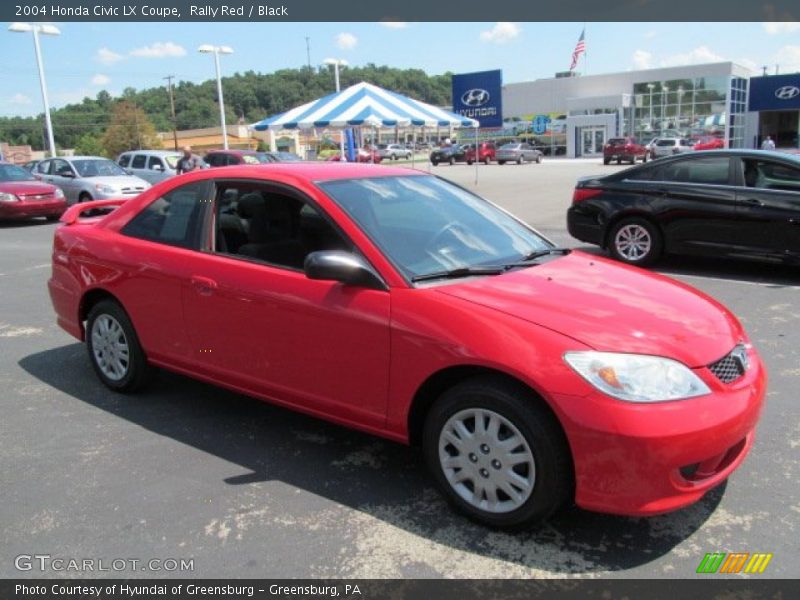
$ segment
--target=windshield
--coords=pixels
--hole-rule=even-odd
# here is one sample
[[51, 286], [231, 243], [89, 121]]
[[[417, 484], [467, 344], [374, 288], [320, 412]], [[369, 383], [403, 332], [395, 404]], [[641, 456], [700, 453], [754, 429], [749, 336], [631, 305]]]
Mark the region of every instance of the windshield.
[[106, 159], [80, 159], [71, 161], [73, 166], [80, 176], [85, 178], [109, 176], [124, 176], [128, 174], [114, 162]]
[[36, 178], [28, 171], [18, 166], [7, 164], [0, 164], [0, 181], [10, 182], [11, 181], [36, 181]]
[[322, 182], [318, 185], [355, 220], [398, 269], [408, 278], [439, 271], [475, 266], [504, 264], [520, 260], [531, 252], [551, 248], [550, 244], [517, 220], [481, 198], [434, 176], [395, 176]]

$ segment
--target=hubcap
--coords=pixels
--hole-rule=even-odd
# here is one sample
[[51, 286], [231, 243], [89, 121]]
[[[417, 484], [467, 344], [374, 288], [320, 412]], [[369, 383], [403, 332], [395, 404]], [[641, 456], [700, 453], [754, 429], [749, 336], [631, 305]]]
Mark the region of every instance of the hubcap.
[[123, 329], [119, 322], [113, 317], [107, 314], [103, 314], [96, 318], [92, 326], [91, 334], [93, 355], [96, 363], [104, 375], [114, 381], [119, 381], [127, 374], [130, 363], [128, 342]]
[[450, 417], [439, 434], [439, 460], [443, 473], [455, 492], [473, 507], [492, 513], [507, 513], [519, 508], [527, 501], [533, 491], [535, 480], [535, 464], [532, 452], [526, 440], [520, 432], [508, 419], [493, 411], [478, 408], [462, 410]]
[[620, 255], [629, 260], [634, 261], [640, 260], [650, 253], [652, 246], [652, 239], [650, 234], [643, 226], [636, 224], [630, 224], [620, 228], [616, 235], [614, 243], [617, 250]]

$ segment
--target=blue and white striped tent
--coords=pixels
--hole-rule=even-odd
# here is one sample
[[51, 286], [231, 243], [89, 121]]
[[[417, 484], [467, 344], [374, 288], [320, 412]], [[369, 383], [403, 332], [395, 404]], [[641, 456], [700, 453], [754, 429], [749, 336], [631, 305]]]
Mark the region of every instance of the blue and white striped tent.
[[324, 97], [278, 115], [270, 117], [253, 125], [253, 129], [261, 131], [265, 130], [361, 127], [387, 128], [415, 126], [420, 127], [478, 127], [477, 121], [395, 93], [365, 82], [361, 82], [337, 93]]

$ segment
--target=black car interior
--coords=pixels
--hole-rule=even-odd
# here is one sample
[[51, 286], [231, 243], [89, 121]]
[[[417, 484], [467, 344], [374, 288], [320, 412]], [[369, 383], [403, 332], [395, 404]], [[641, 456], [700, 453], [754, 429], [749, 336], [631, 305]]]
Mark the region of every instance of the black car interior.
[[283, 191], [263, 186], [237, 185], [218, 187], [217, 198], [215, 250], [220, 253], [241, 256], [295, 269], [302, 269], [306, 256], [311, 252], [323, 250], [352, 250], [352, 246], [315, 207]]

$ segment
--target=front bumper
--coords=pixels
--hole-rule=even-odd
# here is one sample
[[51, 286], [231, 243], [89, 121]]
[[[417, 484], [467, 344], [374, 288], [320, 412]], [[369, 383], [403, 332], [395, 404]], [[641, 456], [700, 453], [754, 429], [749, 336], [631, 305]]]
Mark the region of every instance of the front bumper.
[[601, 394], [581, 398], [561, 396], [556, 402], [569, 415], [562, 419], [573, 452], [576, 481], [576, 502], [580, 507], [594, 511], [634, 516], [644, 516], [669, 512], [697, 502], [708, 491], [721, 483], [742, 463], [753, 444], [755, 427], [763, 405], [766, 388], [766, 373], [756, 353], [750, 349], [751, 367], [738, 381], [724, 385], [706, 368], [694, 371], [710, 386], [711, 394], [688, 400], [650, 404], [627, 403], [613, 400]]
[[5, 202], [0, 202], [0, 219], [20, 219], [36, 217], [59, 216], [67, 209], [67, 202], [63, 199], [57, 200], [35, 201]]

